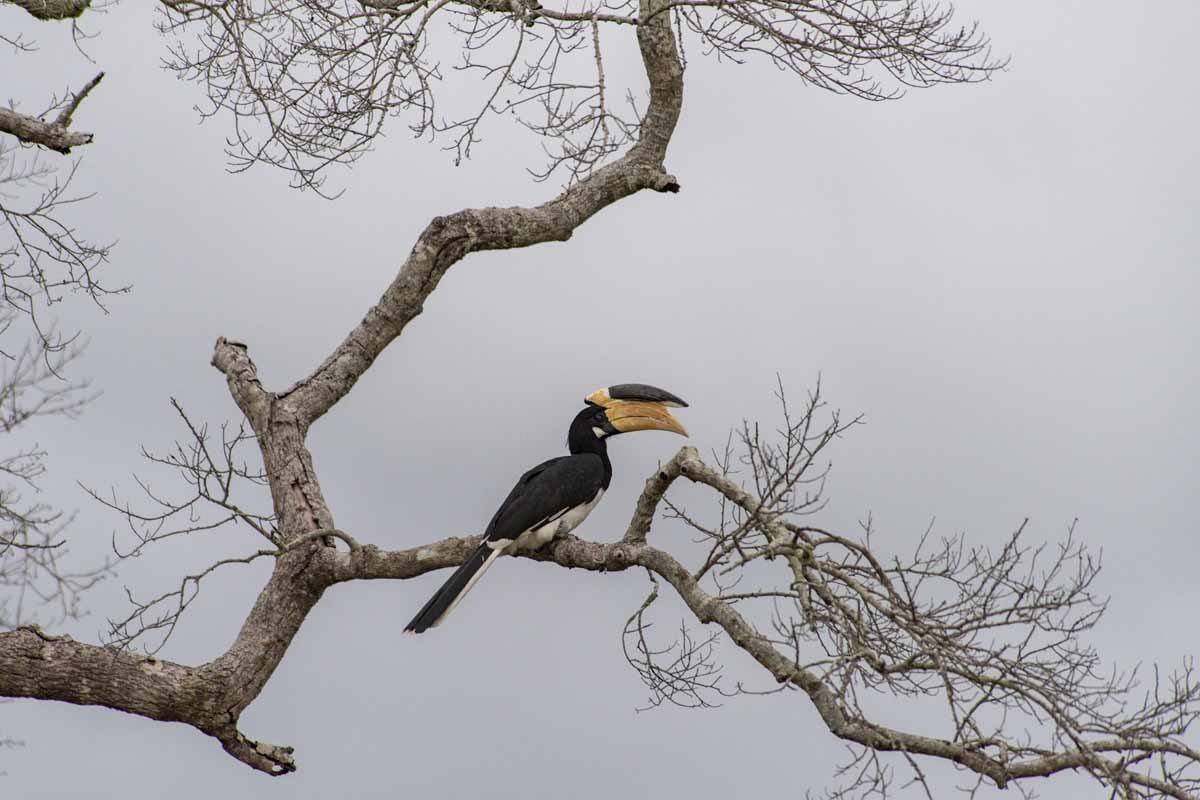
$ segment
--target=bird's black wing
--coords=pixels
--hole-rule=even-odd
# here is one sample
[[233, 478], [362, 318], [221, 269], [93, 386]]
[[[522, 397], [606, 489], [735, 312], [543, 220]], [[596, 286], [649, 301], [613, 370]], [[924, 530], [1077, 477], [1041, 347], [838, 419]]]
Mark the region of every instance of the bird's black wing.
[[533, 467], [521, 477], [493, 517], [486, 531], [486, 538], [493, 541], [517, 538], [522, 533], [557, 518], [572, 508], [590, 502], [603, 487], [604, 469], [602, 459], [595, 454], [588, 453], [554, 458]]
[[451, 576], [418, 613], [406, 628], [406, 632], [420, 633], [440, 623], [502, 551], [492, 547], [489, 542], [515, 540], [523, 533], [560, 517], [571, 509], [593, 500], [604, 485], [605, 468], [602, 459], [594, 454], [581, 454], [552, 459], [536, 466], [522, 475], [489, 524], [485, 540]]

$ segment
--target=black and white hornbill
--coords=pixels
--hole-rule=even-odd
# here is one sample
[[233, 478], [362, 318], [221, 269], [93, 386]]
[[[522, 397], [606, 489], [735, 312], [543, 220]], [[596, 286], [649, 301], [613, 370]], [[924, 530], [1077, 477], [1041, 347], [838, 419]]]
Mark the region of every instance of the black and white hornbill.
[[578, 526], [596, 506], [610, 483], [613, 471], [607, 452], [607, 438], [618, 434], [644, 430], [662, 430], [687, 435], [686, 430], [667, 408], [686, 407], [686, 403], [675, 395], [652, 386], [640, 384], [622, 384], [595, 391], [585, 399], [586, 407], [574, 419], [567, 434], [570, 455], [550, 459], [530, 469], [521, 477], [488, 524], [482, 543], [440, 588], [406, 627], [405, 632], [420, 633], [441, 623], [500, 554], [535, 549]]

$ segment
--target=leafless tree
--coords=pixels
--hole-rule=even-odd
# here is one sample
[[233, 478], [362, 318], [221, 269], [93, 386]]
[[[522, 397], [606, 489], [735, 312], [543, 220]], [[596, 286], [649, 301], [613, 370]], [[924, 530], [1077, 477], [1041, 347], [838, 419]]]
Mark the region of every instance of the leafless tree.
[[[954, 25], [949, 8], [907, 0], [626, 0], [547, 7], [528, 0], [244, 0], [224, 3], [160, 0], [163, 30], [175, 37], [173, 68], [208, 88], [211, 114], [226, 113], [235, 128], [230, 153], [235, 169], [265, 162], [291, 171], [301, 187], [320, 188], [326, 166], [355, 161], [397, 113], [420, 135], [442, 136], [458, 157], [467, 155], [489, 118], [510, 111], [546, 143], [549, 160], [541, 174], [565, 168], [566, 189], [540, 206], [468, 209], [430, 221], [376, 305], [312, 371], [285, 389], [265, 388], [245, 344], [218, 337], [212, 358], [245, 422], [215, 430], [196, 422], [177, 404], [184, 435], [176, 447], [146, 457], [182, 477], [178, 495], [141, 480], [142, 504], [109, 492], [93, 494], [129, 524], [114, 546], [140, 553], [163, 539], [240, 525], [255, 543], [176, 582], [159, 595], [133, 596], [130, 614], [112, 622], [110, 642], [95, 646], [26, 626], [0, 635], [0, 696], [49, 699], [118, 709], [154, 720], [182, 722], [217, 740], [232, 757], [271, 775], [295, 770], [292, 748], [251, 739], [239, 730], [239, 719], [270, 679], [304, 621], [329, 586], [354, 580], [405, 579], [462, 563], [478, 539], [450, 538], [387, 552], [337, 527], [306, 443], [308, 428], [336, 405], [416, 316], [447, 270], [473, 252], [567, 240], [592, 214], [643, 189], [675, 193], [681, 186], [664, 164], [683, 101], [684, 45], [724, 58], [763, 57], [816, 86], [869, 99], [887, 99], [904, 87], [982, 80], [1000, 66], [977, 30]], [[624, 651], [650, 691], [650, 701], [700, 705], [753, 687], [723, 685], [716, 645], [740, 648], [760, 666], [771, 693], [804, 695], [827, 730], [853, 748], [837, 796], [887, 794], [897, 764], [924, 786], [924, 764], [946, 761], [973, 777], [967, 793], [987, 784], [1028, 792], [1032, 780], [1070, 771], [1089, 773], [1107, 796], [1200, 797], [1195, 768], [1200, 756], [1184, 739], [1197, 709], [1190, 665], [1141, 689], [1134, 675], [1108, 674], [1084, 638], [1105, 607], [1093, 589], [1100, 566], [1071, 534], [1057, 547], [1027, 543], [1022, 525], [997, 550], [926, 536], [913, 554], [887, 554], [873, 539], [869, 520], [852, 536], [818, 526], [824, 495], [826, 449], [856, 423], [826, 409], [818, 388], [799, 407], [782, 400], [783, 420], [769, 432], [748, 423], [711, 462], [686, 447], [648, 478], [624, 535], [606, 543], [565, 536], [528, 557], [550, 565], [603, 572], [644, 569], [652, 584], [644, 603], [632, 598]], [[154, 655], [211, 571], [260, 559], [273, 561], [272, 572], [229, 649], [196, 667], [162, 660]], [[933, 705], [941, 711], [941, 735], [888, 727], [871, 718], [872, 698]], [[471, 104], [443, 115], [433, 102], [442, 69], [432, 51], [453, 39], [465, 78], [479, 78], [451, 97]], [[635, 42], [649, 91], [613, 83], [601, 54]], [[695, 621], [663, 641], [651, 624], [656, 597], [668, 587], [680, 597]], [[669, 549], [650, 542], [656, 519], [664, 515], [693, 529], [697, 545]], [[710, 491], [714, 507], [699, 514], [666, 496], [679, 478]], [[630, 98], [619, 112], [610, 100], [624, 88]]]

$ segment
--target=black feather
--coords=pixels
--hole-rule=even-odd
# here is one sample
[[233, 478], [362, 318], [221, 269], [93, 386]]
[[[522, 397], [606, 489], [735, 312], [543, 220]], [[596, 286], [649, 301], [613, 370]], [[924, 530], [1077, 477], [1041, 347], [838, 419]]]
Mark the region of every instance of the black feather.
[[553, 458], [536, 466], [522, 475], [493, 517], [485, 533], [486, 538], [491, 541], [516, 539], [521, 533], [536, 528], [578, 506], [590, 502], [601, 489], [607, 489], [611, 475], [611, 468], [604, 457], [591, 453]]
[[429, 600], [405, 628], [405, 632], [421, 633], [437, 623], [492, 553], [492, 549], [485, 542], [480, 545]]
[[438, 623], [461, 596], [499, 548], [506, 548], [526, 532], [538, 529], [560, 518], [573, 509], [594, 502], [601, 490], [608, 489], [612, 472], [603, 438], [596, 435], [594, 428], [603, 424], [603, 409], [592, 406], [580, 412], [572, 424], [568, 440], [571, 455], [547, 460], [524, 473], [494, 515], [485, 532], [484, 541], [441, 587], [406, 627], [405, 632], [421, 633]]
[[663, 389], [645, 384], [628, 383], [610, 386], [608, 390], [610, 397], [615, 400], [630, 400], [673, 404], [679, 407], [688, 407], [687, 403], [677, 396]]

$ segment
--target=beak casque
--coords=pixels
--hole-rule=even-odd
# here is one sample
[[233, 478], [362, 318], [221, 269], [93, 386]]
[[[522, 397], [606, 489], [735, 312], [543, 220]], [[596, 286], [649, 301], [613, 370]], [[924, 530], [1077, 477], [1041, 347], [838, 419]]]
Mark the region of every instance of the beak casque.
[[597, 390], [586, 398], [587, 403], [604, 408], [606, 418], [616, 430], [623, 433], [646, 430], [663, 430], [689, 436], [686, 430], [667, 408], [687, 406], [685, 402], [674, 395], [656, 388], [639, 384], [623, 384]]
[[644, 384], [617, 384], [609, 387], [598, 389], [586, 398], [584, 402], [601, 407], [606, 407], [614, 401], [638, 401], [658, 404], [667, 407], [688, 407], [687, 403], [677, 396], [660, 388]]

